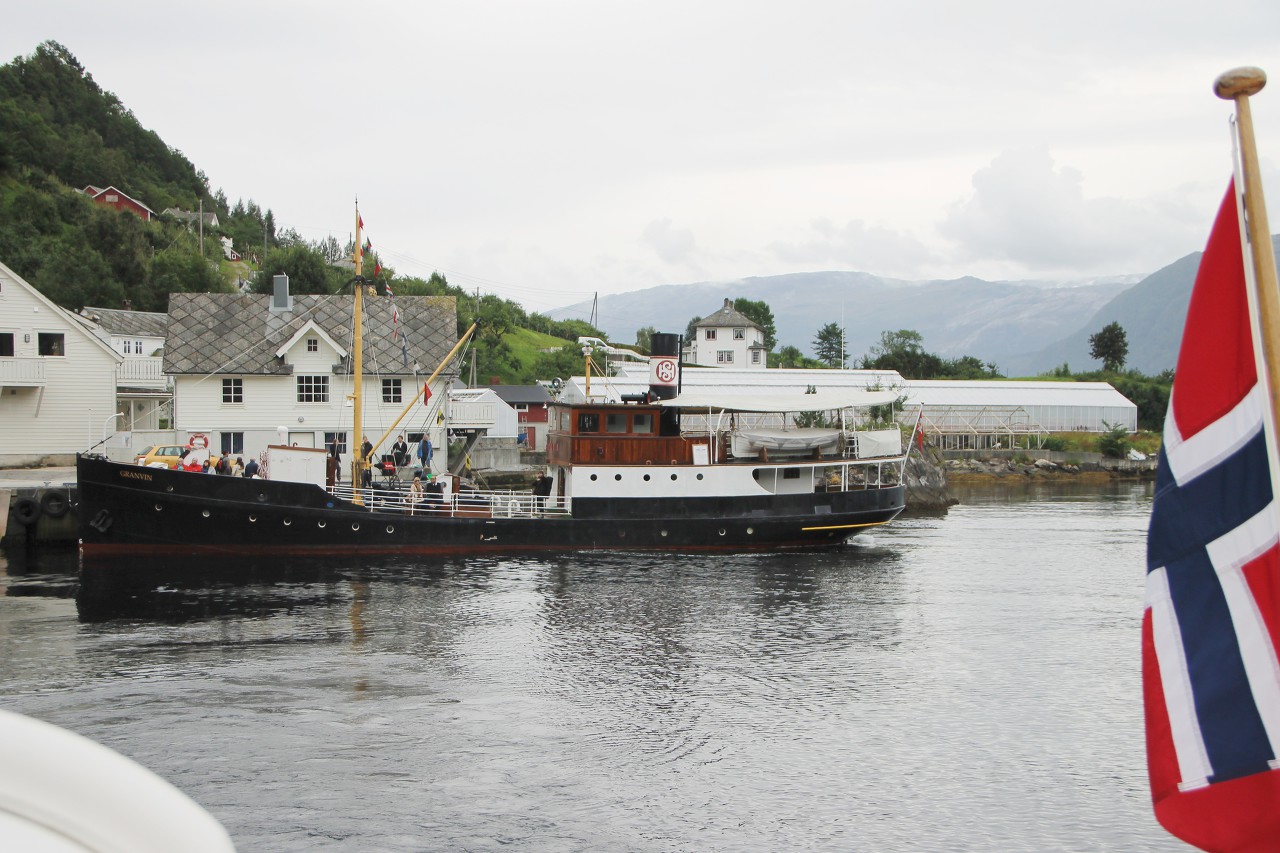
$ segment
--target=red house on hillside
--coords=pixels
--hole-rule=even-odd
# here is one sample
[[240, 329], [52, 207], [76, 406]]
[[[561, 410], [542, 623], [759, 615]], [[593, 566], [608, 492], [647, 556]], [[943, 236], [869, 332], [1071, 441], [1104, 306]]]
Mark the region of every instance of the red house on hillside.
[[140, 217], [145, 221], [150, 221], [156, 214], [144, 204], [136, 200], [114, 187], [100, 188], [89, 184], [81, 192], [89, 197], [96, 203], [103, 206], [111, 207], [119, 211], [129, 211]]

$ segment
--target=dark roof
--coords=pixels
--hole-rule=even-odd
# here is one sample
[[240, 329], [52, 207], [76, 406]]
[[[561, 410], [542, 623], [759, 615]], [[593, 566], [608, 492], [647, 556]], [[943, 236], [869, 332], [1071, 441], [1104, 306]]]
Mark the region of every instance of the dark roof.
[[80, 311], [81, 315], [97, 323], [108, 333], [118, 335], [133, 335], [164, 338], [168, 321], [168, 314], [157, 312], [144, 312], [94, 307], [85, 307]]
[[[167, 374], [292, 374], [293, 366], [276, 357], [275, 352], [311, 320], [344, 349], [351, 350], [353, 296], [294, 295], [292, 311], [269, 311], [271, 295], [176, 293], [170, 295], [168, 332], [163, 367]], [[365, 323], [363, 363], [365, 373], [411, 374], [416, 360], [426, 372], [433, 370], [457, 342], [455, 298], [400, 296], [394, 301], [399, 310], [399, 328], [406, 338], [410, 368], [404, 368], [400, 341], [392, 339], [392, 306], [387, 298], [368, 297], [363, 300]]]
[[704, 319], [694, 324], [696, 328], [711, 327], [750, 327], [761, 329], [761, 326], [736, 310], [731, 300], [725, 298], [723, 307]]
[[495, 385], [489, 386], [506, 404], [545, 405], [551, 402], [551, 397], [546, 388], [540, 385]]

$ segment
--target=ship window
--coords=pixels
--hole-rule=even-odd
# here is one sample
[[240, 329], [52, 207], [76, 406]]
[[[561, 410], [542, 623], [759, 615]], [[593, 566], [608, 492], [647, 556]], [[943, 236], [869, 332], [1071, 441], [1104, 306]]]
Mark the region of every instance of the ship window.
[[560, 427], [562, 431], [567, 432], [570, 430], [570, 418], [569, 413], [566, 411], [561, 413], [560, 420]]
[[625, 433], [627, 430], [627, 415], [622, 413], [608, 413], [605, 421], [606, 427], [605, 431], [609, 433]]
[[239, 404], [243, 403], [243, 380], [240, 378], [224, 378], [222, 381], [222, 402], [226, 404], [230, 403]]
[[637, 414], [633, 416], [632, 429], [633, 433], [652, 433], [653, 429], [653, 416], [650, 414]]
[[42, 356], [65, 356], [64, 336], [62, 333], [38, 333], [38, 354]]
[[599, 413], [580, 413], [578, 421], [578, 433], [592, 433], [599, 432]]
[[783, 479], [800, 479], [801, 470], [797, 468], [783, 470]]
[[296, 377], [297, 402], [304, 403], [329, 403], [329, 377], [324, 375], [301, 375]]

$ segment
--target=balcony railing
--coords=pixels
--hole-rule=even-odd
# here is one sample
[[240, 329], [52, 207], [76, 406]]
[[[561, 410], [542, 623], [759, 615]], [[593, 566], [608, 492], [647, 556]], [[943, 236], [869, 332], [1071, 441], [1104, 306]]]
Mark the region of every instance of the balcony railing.
[[117, 367], [117, 385], [130, 385], [163, 388], [168, 387], [168, 379], [162, 371], [163, 358], [159, 357], [136, 357], [124, 359]]
[[45, 359], [38, 357], [0, 357], [0, 386], [37, 387], [46, 385], [45, 366]]

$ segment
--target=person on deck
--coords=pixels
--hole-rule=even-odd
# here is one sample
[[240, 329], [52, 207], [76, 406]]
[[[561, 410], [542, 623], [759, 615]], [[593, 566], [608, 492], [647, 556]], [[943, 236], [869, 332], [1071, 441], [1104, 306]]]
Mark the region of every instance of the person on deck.
[[397, 467], [408, 467], [410, 458], [408, 446], [402, 433], [392, 446], [391, 451], [394, 462]]

